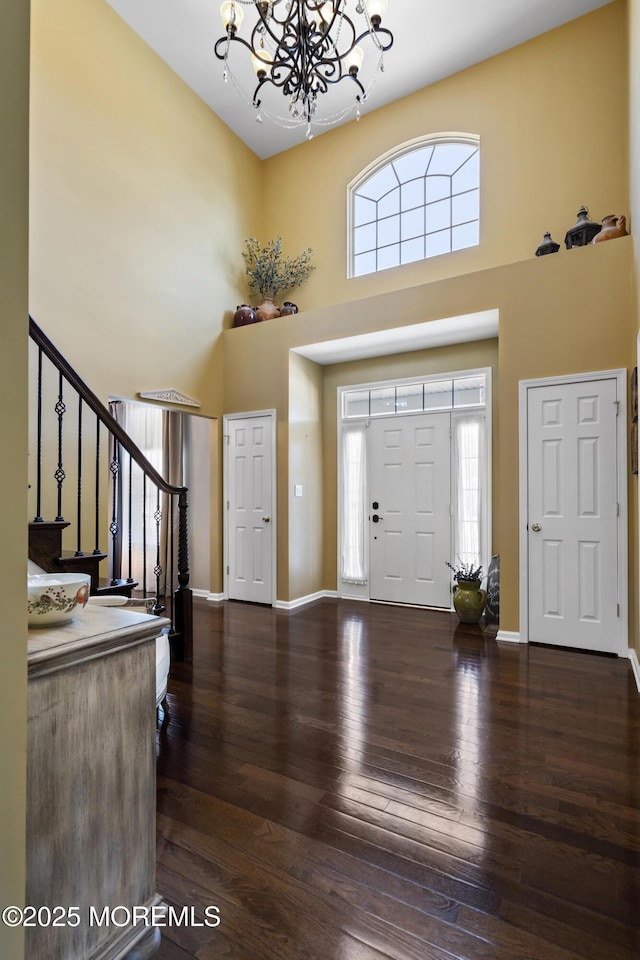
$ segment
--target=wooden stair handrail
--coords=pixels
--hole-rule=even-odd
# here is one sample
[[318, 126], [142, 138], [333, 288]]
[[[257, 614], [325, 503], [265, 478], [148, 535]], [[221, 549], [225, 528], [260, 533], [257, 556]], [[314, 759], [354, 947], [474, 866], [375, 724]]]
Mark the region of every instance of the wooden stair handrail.
[[185, 495], [188, 491], [187, 487], [170, 485], [147, 459], [134, 442], [105, 406], [86, 384], [46, 335], [31, 316], [29, 316], [29, 336], [40, 347], [48, 358], [77, 392], [88, 406], [127, 452], [138, 466], [161, 491], [169, 495]]

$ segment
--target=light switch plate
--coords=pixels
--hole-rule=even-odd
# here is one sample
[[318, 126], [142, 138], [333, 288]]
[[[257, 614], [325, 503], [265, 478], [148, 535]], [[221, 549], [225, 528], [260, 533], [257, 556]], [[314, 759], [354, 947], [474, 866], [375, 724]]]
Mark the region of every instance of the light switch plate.
[[301, 484], [296, 484], [294, 488], [294, 495], [297, 497], [302, 497], [303, 493], [303, 488]]

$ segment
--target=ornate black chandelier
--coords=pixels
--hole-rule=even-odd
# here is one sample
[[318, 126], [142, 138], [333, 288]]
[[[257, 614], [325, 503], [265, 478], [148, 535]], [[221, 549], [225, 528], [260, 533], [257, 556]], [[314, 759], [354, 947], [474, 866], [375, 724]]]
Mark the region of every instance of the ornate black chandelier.
[[[243, 92], [230, 67], [230, 50], [241, 45], [250, 53], [257, 81], [251, 102], [257, 111], [256, 120], [262, 121], [262, 111], [287, 128], [306, 122], [309, 138], [312, 122], [329, 125], [343, 119], [354, 110], [360, 115], [360, 104], [366, 100], [376, 74], [384, 69], [383, 56], [393, 45], [393, 35], [381, 25], [389, 0], [352, 0], [354, 20], [346, 13], [350, 0], [229, 0], [221, 5], [221, 13], [226, 34], [215, 43], [215, 54], [224, 64], [224, 80], [231, 78], [239, 93]], [[346, 109], [323, 120], [315, 117], [318, 97], [343, 80], [350, 80], [355, 86], [355, 99]], [[280, 117], [263, 107], [263, 98], [269, 88], [279, 89], [288, 101], [288, 116]], [[365, 52], [359, 43], [368, 40], [378, 58], [367, 87], [360, 78]], [[256, 16], [254, 24], [245, 29], [246, 39], [241, 33], [246, 7], [250, 7]]]

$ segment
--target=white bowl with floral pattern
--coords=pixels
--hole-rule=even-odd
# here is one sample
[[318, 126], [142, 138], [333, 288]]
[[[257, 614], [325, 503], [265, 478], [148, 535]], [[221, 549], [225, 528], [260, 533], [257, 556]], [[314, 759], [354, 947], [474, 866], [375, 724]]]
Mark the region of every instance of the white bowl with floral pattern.
[[85, 608], [89, 597], [91, 578], [88, 574], [70, 573], [51, 574], [44, 573], [39, 575], [29, 575], [27, 579], [28, 603], [28, 627], [46, 627], [67, 623]]

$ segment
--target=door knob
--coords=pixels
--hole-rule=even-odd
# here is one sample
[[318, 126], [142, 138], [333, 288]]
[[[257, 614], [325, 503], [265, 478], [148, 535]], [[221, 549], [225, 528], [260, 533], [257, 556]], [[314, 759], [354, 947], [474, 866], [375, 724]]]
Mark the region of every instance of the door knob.
[[540, 532], [542, 528], [540, 524], [538, 523], [534, 523], [531, 528], [533, 532]]
[[268, 516], [264, 516], [263, 515], [262, 520], [264, 523], [269, 523], [271, 518]]
[[373, 514], [372, 518], [371, 518], [374, 523], [382, 522], [383, 518], [377, 514]]

